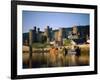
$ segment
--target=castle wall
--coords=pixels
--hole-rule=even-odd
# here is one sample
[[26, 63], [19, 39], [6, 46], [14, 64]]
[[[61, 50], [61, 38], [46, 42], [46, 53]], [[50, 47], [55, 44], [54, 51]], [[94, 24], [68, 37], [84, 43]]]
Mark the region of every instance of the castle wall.
[[[48, 26], [47, 26], [44, 32], [41, 32], [39, 28], [37, 29], [35, 26], [33, 30], [29, 30], [32, 32], [32, 43], [36, 42], [40, 42], [44, 41], [48, 43], [51, 41], [55, 41], [53, 40], [58, 41], [56, 42], [60, 45], [62, 45], [63, 41], [63, 39], [67, 39], [69, 35], [72, 35], [74, 38], [74, 36], [78, 36], [77, 40], [78, 38], [81, 39], [88, 39], [90, 35], [89, 34], [89, 26], [76, 26], [69, 28], [61, 28], [56, 30], [52, 30], [52, 28], [51, 28]], [[29, 42], [29, 33], [23, 33], [23, 45], [25, 42]]]

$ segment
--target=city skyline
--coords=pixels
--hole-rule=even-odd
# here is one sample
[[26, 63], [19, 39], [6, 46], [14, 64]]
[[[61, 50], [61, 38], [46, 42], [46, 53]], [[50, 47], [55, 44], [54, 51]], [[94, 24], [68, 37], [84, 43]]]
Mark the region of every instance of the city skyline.
[[23, 32], [23, 33], [28, 32], [29, 32], [30, 29], [33, 29], [34, 26], [38, 27], [39, 29], [40, 27], [40, 31], [45, 31], [43, 30], [47, 27], [45, 26], [49, 26], [53, 28], [53, 30], [56, 29], [63, 27], [65, 28], [72, 27], [74, 25], [79, 25], [77, 26], [82, 25], [89, 25], [89, 20], [90, 22], [89, 17], [90, 17], [89, 14], [84, 13], [86, 14], [80, 13], [66, 13], [62, 12], [64, 13], [60, 12], [46, 12], [40, 11], [42, 12], [38, 11], [23, 11], [22, 16], [22, 22], [23, 30], [22, 28]]

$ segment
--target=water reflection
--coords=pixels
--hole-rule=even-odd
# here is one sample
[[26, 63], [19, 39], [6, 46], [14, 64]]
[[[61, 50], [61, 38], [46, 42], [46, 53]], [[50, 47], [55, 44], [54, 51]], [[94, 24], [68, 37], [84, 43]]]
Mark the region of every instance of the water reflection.
[[[32, 53], [32, 68], [37, 68], [46, 67], [44, 68], [49, 67], [63, 67], [67, 66], [65, 67], [72, 66], [82, 66], [89, 65], [89, 56], [88, 55], [84, 56], [82, 55], [78, 57], [74, 54], [74, 52], [69, 51], [69, 55], [68, 53], [66, 56], [62, 54], [59, 54], [55, 57], [53, 57], [51, 58], [49, 53]], [[29, 68], [29, 53], [23, 53], [23, 68]]]

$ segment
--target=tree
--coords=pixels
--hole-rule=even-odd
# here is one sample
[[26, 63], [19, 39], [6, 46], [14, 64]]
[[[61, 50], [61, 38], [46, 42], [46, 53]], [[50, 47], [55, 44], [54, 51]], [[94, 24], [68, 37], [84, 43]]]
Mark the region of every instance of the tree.
[[64, 47], [65, 46], [71, 45], [71, 40], [69, 39], [65, 39], [63, 45], [64, 43]]

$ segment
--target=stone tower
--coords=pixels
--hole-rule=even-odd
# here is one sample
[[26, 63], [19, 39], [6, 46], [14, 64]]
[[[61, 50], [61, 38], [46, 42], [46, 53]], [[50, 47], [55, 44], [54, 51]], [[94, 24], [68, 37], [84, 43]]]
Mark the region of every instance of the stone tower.
[[72, 34], [76, 34], [77, 36], [78, 32], [77, 26], [73, 26], [72, 33]]
[[40, 42], [41, 41], [40, 34], [40, 28], [37, 28], [37, 41]]
[[50, 35], [49, 26], [47, 26], [47, 28], [45, 30], [45, 34], [47, 38], [47, 43], [51, 42], [50, 41]]
[[33, 41], [33, 30], [30, 29], [29, 34], [29, 45], [32, 45]]
[[63, 28], [60, 28], [59, 31], [59, 38], [58, 36], [59, 45], [61, 46], [63, 42]]

